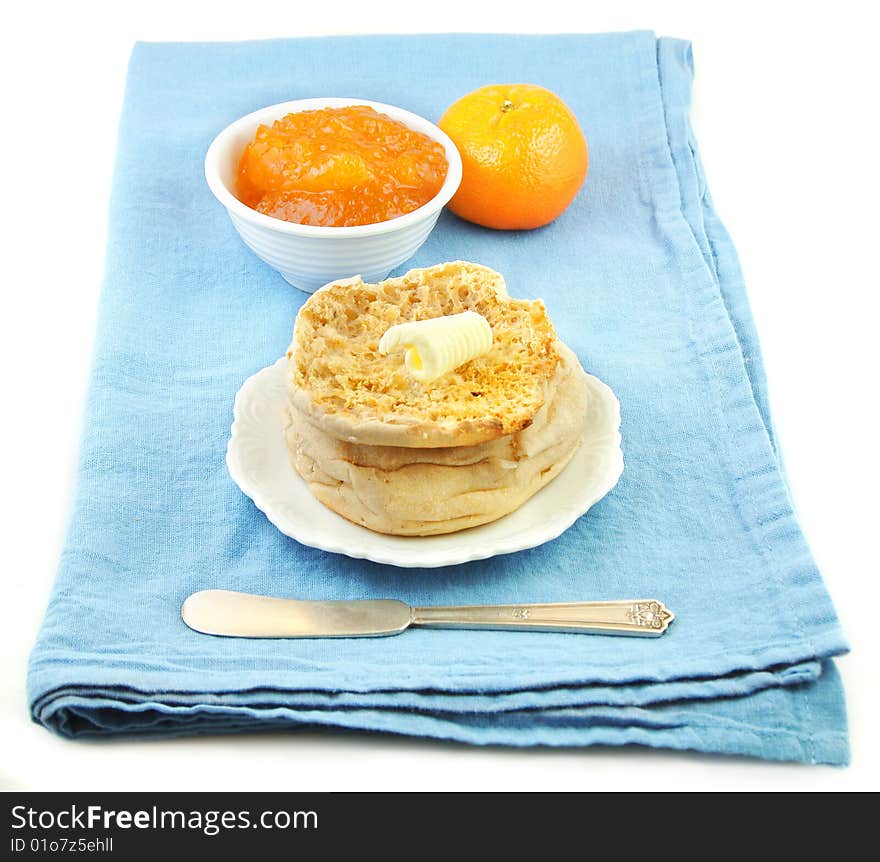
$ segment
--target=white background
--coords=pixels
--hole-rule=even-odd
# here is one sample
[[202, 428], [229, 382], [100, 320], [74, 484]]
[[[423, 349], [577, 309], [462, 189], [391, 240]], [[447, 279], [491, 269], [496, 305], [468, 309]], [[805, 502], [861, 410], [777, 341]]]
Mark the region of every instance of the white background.
[[[606, 3], [388, 2], [156, 2], [144, 3], [16, 3], [4, 11], [1, 118], [3, 275], [2, 336], [2, 591], [0, 610], [0, 787], [43, 789], [784, 789], [878, 789], [880, 770], [878, 671], [880, 631], [877, 385], [878, 303], [878, 174], [876, 30], [864, 16], [868, 3]], [[765, 354], [774, 412], [801, 520], [854, 649], [841, 661], [850, 712], [853, 764], [844, 770], [637, 749], [509, 751], [364, 735], [292, 734], [142, 742], [74, 742], [61, 740], [30, 723], [24, 689], [27, 656], [44, 612], [66, 526], [103, 263], [109, 185], [128, 54], [134, 40], [201, 40], [376, 32], [479, 31], [530, 32], [642, 29], [693, 40], [696, 66], [694, 123], [716, 205], [739, 249]], [[732, 607], [724, 624], [747, 626]]]

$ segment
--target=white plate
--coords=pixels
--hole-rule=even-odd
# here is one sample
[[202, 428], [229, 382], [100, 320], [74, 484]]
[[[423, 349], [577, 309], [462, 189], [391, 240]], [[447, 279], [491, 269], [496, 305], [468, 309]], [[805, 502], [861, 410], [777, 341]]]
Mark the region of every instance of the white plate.
[[289, 462], [283, 431], [283, 417], [286, 404], [286, 358], [248, 378], [235, 397], [234, 416], [226, 461], [231, 476], [241, 489], [281, 532], [307, 546], [400, 567], [435, 567], [458, 564], [534, 547], [558, 537], [614, 487], [623, 470], [623, 458], [620, 446], [620, 406], [610, 387], [588, 374], [589, 400], [587, 427], [583, 444], [561, 474], [516, 511], [492, 523], [445, 535], [426, 537], [399, 537], [380, 534], [349, 522], [317, 501]]

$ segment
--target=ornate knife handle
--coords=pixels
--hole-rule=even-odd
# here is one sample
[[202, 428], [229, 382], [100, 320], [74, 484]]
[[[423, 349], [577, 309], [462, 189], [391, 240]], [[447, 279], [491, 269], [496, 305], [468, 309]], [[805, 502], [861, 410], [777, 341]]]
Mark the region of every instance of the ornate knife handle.
[[656, 599], [574, 603], [431, 607], [412, 608], [412, 624], [431, 627], [478, 629], [506, 629], [655, 637], [663, 634], [674, 619], [674, 614]]

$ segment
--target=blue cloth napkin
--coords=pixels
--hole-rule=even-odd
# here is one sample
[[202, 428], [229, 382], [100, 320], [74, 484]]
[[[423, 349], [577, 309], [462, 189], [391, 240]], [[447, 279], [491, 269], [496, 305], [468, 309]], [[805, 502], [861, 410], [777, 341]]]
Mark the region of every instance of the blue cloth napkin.
[[[839, 764], [849, 757], [842, 687], [831, 658], [847, 649], [835, 613], [796, 519], [776, 449], [759, 349], [734, 248], [714, 212], [688, 121], [692, 68], [689, 43], [638, 33], [584, 36], [438, 36], [346, 38], [218, 44], [138, 44], [131, 60], [112, 203], [107, 269], [72, 522], [45, 621], [30, 664], [29, 689], [34, 719], [62, 735], [179, 734], [322, 725], [509, 745], [637, 744]], [[550, 227], [530, 232], [492, 232], [446, 215], [408, 267], [466, 258], [501, 270], [513, 295], [544, 298], [560, 335], [620, 397], [626, 469], [613, 492], [557, 540], [529, 551], [445, 569], [403, 570], [316, 551], [279, 534], [231, 481], [223, 464], [234, 395], [244, 379], [285, 352], [302, 296], [245, 249], [202, 179], [203, 156], [212, 137], [230, 121], [262, 105], [309, 96], [350, 95], [392, 103], [432, 118], [476, 86], [499, 81], [535, 81], [559, 93], [578, 115], [590, 145], [590, 175], [572, 207]], [[664, 638], [647, 640], [560, 634], [413, 630], [395, 638], [287, 641], [214, 639], [187, 630], [178, 613], [185, 596], [208, 587], [311, 599], [399, 598], [414, 604], [556, 602], [656, 595], [676, 611], [677, 620]]]

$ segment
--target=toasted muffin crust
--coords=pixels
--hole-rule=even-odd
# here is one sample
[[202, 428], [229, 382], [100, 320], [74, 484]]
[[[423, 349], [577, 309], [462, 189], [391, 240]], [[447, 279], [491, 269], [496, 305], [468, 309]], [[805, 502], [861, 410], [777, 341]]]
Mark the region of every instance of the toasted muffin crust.
[[[356, 278], [336, 282], [315, 293], [299, 311], [289, 352], [291, 396], [294, 406], [319, 422], [323, 430], [337, 438], [365, 444], [422, 447], [473, 445], [527, 428], [546, 399], [548, 386], [560, 361], [556, 335], [542, 302], [509, 298], [502, 277], [490, 268], [459, 261], [422, 269], [371, 286]], [[384, 356], [378, 353], [378, 342], [390, 326], [406, 321], [427, 319], [470, 310], [485, 316], [493, 330], [492, 350], [427, 385], [416, 381], [405, 369], [402, 352]]]

